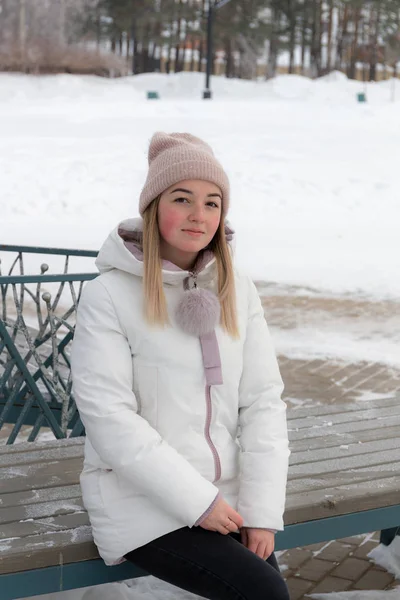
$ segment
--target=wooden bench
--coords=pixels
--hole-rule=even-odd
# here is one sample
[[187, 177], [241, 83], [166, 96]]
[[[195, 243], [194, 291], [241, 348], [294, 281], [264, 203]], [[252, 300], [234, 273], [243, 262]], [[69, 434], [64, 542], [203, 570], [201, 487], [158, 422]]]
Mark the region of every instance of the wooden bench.
[[[393, 397], [355, 403], [339, 403], [289, 410], [288, 420], [292, 451], [285, 518], [286, 529], [276, 535], [276, 549], [285, 549], [397, 526], [400, 522], [400, 398]], [[1, 488], [0, 511], [0, 600], [7, 600], [136, 577], [145, 574], [129, 563], [107, 568], [99, 558], [93, 542], [87, 516], [82, 505], [79, 480], [83, 457], [83, 437], [44, 443], [26, 443], [0, 447], [0, 472]]]

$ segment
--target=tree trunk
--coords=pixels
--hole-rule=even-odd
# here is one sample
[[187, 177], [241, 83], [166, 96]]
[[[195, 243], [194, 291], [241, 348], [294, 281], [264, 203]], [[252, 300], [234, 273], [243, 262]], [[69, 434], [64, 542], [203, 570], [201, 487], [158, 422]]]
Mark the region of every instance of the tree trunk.
[[97, 52], [99, 52], [101, 44], [101, 25], [100, 14], [97, 14], [96, 21], [96, 46]]
[[335, 0], [329, 0], [329, 8], [328, 25], [328, 29], [327, 52], [327, 56], [326, 69], [329, 74], [332, 70], [332, 36], [333, 14], [333, 7], [334, 9], [333, 2]]
[[296, 26], [296, 22], [294, 14], [293, 0], [288, 0], [288, 14], [290, 31], [289, 38], [289, 71], [288, 69], [289, 74], [292, 74], [294, 70], [294, 66], [295, 56], [294, 57], [295, 49], [295, 40]]
[[225, 75], [228, 79], [233, 77], [233, 63], [232, 46], [231, 39], [232, 38], [228, 37], [226, 38], [225, 47], [226, 58], [225, 67]]
[[343, 16], [339, 19], [340, 23], [338, 30], [338, 35], [337, 50], [336, 63], [335, 68], [338, 70], [343, 70], [343, 60], [344, 42], [347, 34], [348, 20], [348, 5], [344, 6]]
[[312, 30], [311, 49], [311, 75], [313, 78], [317, 78], [320, 72], [320, 11], [319, 13], [320, 5], [320, 0], [313, 0]]
[[277, 8], [273, 5], [271, 8], [271, 34], [269, 42], [269, 49], [267, 65], [266, 74], [266, 80], [273, 78], [276, 74], [277, 64], [277, 60], [279, 41], [277, 31], [278, 20], [279, 14]]
[[367, 68], [368, 46], [369, 42], [368, 35], [367, 24], [367, 20], [365, 17], [363, 20], [363, 53], [362, 60], [363, 58], [362, 67], [362, 78], [365, 83], [367, 80]]
[[348, 77], [351, 79], [355, 79], [356, 75], [356, 63], [358, 47], [359, 28], [361, 16], [361, 8], [355, 9], [354, 21], [355, 19], [355, 28], [353, 40], [351, 48], [351, 54], [349, 66], [348, 71]]
[[193, 35], [192, 37], [191, 35], [190, 40], [191, 53], [190, 68], [190, 72], [194, 72], [195, 67], [194, 66], [195, 60], [194, 60], [196, 49], [197, 51], [197, 43]]
[[182, 0], [178, 0], [178, 5], [177, 9], [178, 13], [178, 19], [177, 40], [175, 50], [175, 58], [174, 71], [177, 72], [181, 71], [180, 58], [181, 42], [180, 38], [182, 25], [182, 20], [180, 16], [180, 13]]
[[[166, 71], [167, 74], [170, 74], [171, 68], [172, 49], [173, 49], [171, 36], [169, 39], [168, 49], [167, 52]], [[172, 28], [172, 23], [171, 26]]]
[[[374, 33], [371, 44], [371, 51], [370, 72], [369, 77], [370, 81], [376, 81], [376, 69], [378, 61], [378, 43], [379, 31], [381, 15], [381, 3], [379, 2], [376, 7], [375, 24]], [[372, 14], [371, 16], [371, 22], [372, 20]], [[373, 13], [373, 11], [370, 12]]]
[[305, 2], [303, 6], [302, 23], [302, 29], [301, 52], [301, 71], [302, 75], [305, 75], [305, 60], [307, 41], [307, 6]]

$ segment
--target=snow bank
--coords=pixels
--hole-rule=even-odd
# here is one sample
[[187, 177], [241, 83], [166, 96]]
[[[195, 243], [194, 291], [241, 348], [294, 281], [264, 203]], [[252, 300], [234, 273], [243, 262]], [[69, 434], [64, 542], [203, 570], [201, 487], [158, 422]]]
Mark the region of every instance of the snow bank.
[[[0, 74], [0, 242], [97, 248], [118, 220], [137, 215], [137, 202], [147, 169], [146, 150], [153, 131], [189, 131], [208, 139], [229, 174], [232, 185], [231, 222], [237, 232], [236, 256], [238, 265], [256, 279], [286, 285], [303, 286], [328, 293], [348, 293], [378, 297], [400, 297], [400, 254], [398, 186], [399, 102], [390, 103], [390, 82], [367, 85], [368, 103], [360, 106], [355, 99], [361, 85], [336, 72], [315, 82], [296, 75], [281, 76], [265, 83], [213, 78], [214, 100], [200, 101], [205, 76], [197, 73], [183, 73], [171, 76], [151, 74], [115, 80], [64, 75], [43, 77]], [[145, 101], [145, 92], [152, 89], [160, 92], [161, 101]], [[79, 269], [87, 270], [87, 260]]]

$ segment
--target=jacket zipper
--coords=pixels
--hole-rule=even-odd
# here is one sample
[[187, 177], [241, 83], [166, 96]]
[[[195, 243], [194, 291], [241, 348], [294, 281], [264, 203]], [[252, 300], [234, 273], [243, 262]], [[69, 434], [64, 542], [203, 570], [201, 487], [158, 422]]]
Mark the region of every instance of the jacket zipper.
[[[218, 452], [211, 438], [210, 430], [212, 415], [211, 387], [212, 386], [206, 384], [206, 389], [205, 393], [206, 397], [206, 420], [204, 432], [206, 440], [209, 446], [213, 456], [215, 473], [214, 483], [218, 481], [221, 477], [221, 464]], [[197, 287], [197, 277], [198, 273], [194, 270], [189, 272], [190, 276], [193, 280], [193, 288], [196, 289]], [[187, 282], [188, 287], [189, 289], [189, 282]]]
[[210, 448], [213, 455], [215, 472], [215, 476], [214, 483], [218, 481], [221, 477], [221, 464], [219, 456], [216, 448], [211, 438], [210, 431], [211, 422], [212, 414], [211, 389], [211, 385], [206, 385], [206, 406], [207, 410], [206, 413], [205, 436], [207, 442]]

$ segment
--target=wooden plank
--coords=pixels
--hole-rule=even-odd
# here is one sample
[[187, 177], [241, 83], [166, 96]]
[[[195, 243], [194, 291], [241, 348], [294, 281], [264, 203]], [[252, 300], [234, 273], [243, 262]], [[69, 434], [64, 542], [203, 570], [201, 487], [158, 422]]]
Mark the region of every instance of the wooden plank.
[[313, 426], [310, 422], [310, 429], [305, 430], [296, 428], [294, 429], [289, 428], [290, 438], [292, 440], [304, 439], [304, 437], [311, 438], [322, 437], [331, 435], [336, 436], [345, 433], [372, 430], [396, 425], [400, 425], [400, 416], [390, 416], [372, 420], [356, 422], [351, 421], [346, 423], [338, 423], [335, 427], [327, 425], [319, 425]]
[[344, 471], [321, 473], [311, 477], [297, 478], [292, 478], [290, 468], [288, 480], [287, 494], [299, 493], [314, 490], [327, 490], [338, 486], [356, 483], [363, 483], [370, 482], [371, 484], [377, 479], [389, 478], [396, 475], [399, 477], [397, 487], [400, 499], [400, 465], [396, 463], [386, 465], [384, 470], [380, 464], [372, 467], [366, 467]]
[[306, 417], [302, 417], [298, 419], [292, 419], [289, 423], [289, 427], [292, 429], [308, 429], [311, 427], [321, 426], [331, 422], [331, 427], [341, 423], [359, 421], [376, 420], [385, 417], [394, 417], [400, 415], [400, 402], [398, 406], [367, 410], [352, 411], [351, 413], [341, 412], [334, 414], [320, 416]]
[[50, 502], [54, 500], [59, 500], [76, 498], [81, 496], [81, 492], [79, 483], [74, 485], [54, 487], [54, 488], [35, 489], [13, 493], [6, 493], [1, 495], [0, 500], [0, 509], [5, 508], [22, 506], [39, 503], [40, 502]]
[[0, 455], [0, 468], [10, 466], [45, 462], [57, 460], [61, 462], [67, 459], [74, 458], [83, 458], [84, 452], [84, 447], [80, 444], [73, 445], [69, 444], [35, 451], [34, 447], [31, 451], [20, 452]]
[[2, 481], [2, 492], [6, 493], [30, 490], [35, 489], [69, 485], [79, 483], [79, 476], [83, 466], [83, 460], [79, 458], [64, 460], [61, 465], [59, 461], [48, 462], [28, 465], [19, 465], [0, 469], [0, 481]]
[[75, 529], [42, 534], [21, 538], [9, 539], [0, 541], [0, 574], [36, 569], [56, 565], [76, 562], [98, 558], [98, 553], [93, 541], [90, 526], [83, 526]]
[[54, 531], [70, 530], [78, 527], [90, 525], [87, 513], [84, 511], [52, 517], [37, 519], [32, 519], [4, 524], [0, 526], [0, 540], [5, 539], [26, 537]]
[[396, 461], [400, 462], [400, 448], [393, 448], [395, 449], [371, 452], [355, 455], [347, 455], [331, 459], [327, 459], [314, 461], [292, 465], [290, 469], [291, 478], [301, 478], [323, 473], [331, 474], [359, 468], [369, 468], [375, 466], [379, 466], [383, 469], [387, 468]]
[[300, 493], [288, 495], [286, 505], [285, 520], [286, 524], [298, 523], [338, 515], [349, 514], [360, 511], [396, 505], [400, 503], [399, 477], [397, 476], [359, 483], [355, 482], [330, 488], [323, 494], [319, 491], [306, 490]]
[[77, 497], [70, 499], [54, 500], [54, 501], [38, 503], [25, 506], [9, 507], [0, 509], [0, 524], [10, 523], [30, 519], [37, 519], [51, 517], [85, 511], [81, 497]]
[[53, 448], [64, 447], [84, 444], [85, 440], [84, 436], [81, 437], [67, 438], [57, 440], [26, 442], [0, 446], [0, 456], [29, 451], [47, 450]]
[[308, 407], [294, 407], [288, 408], [287, 414], [288, 420], [311, 416], [321, 416], [331, 414], [343, 413], [357, 411], [364, 409], [367, 410], [383, 408], [391, 406], [397, 407], [400, 402], [400, 397], [397, 393], [390, 397], [390, 398], [384, 397], [380, 399], [352, 401], [353, 402], [340, 401], [330, 404], [323, 403]]
[[344, 456], [354, 456], [371, 452], [394, 449], [400, 448], [400, 437], [394, 438], [388, 438], [384, 437], [383, 439], [362, 443], [357, 442], [352, 444], [336, 445], [328, 448], [308, 449], [304, 451], [292, 451], [290, 458], [290, 465], [304, 464], [321, 460], [342, 458]]
[[290, 443], [290, 447], [293, 452], [309, 450], [315, 450], [323, 448], [336, 447], [345, 444], [361, 444], [370, 441], [380, 440], [388, 438], [395, 439], [400, 438], [400, 426], [396, 426], [390, 427], [386, 426], [385, 428], [370, 429], [363, 431], [340, 433], [333, 435], [331, 434], [335, 432], [330, 431], [330, 435], [310, 439], [306, 435], [296, 441], [291, 438], [291, 433], [289, 433]]

